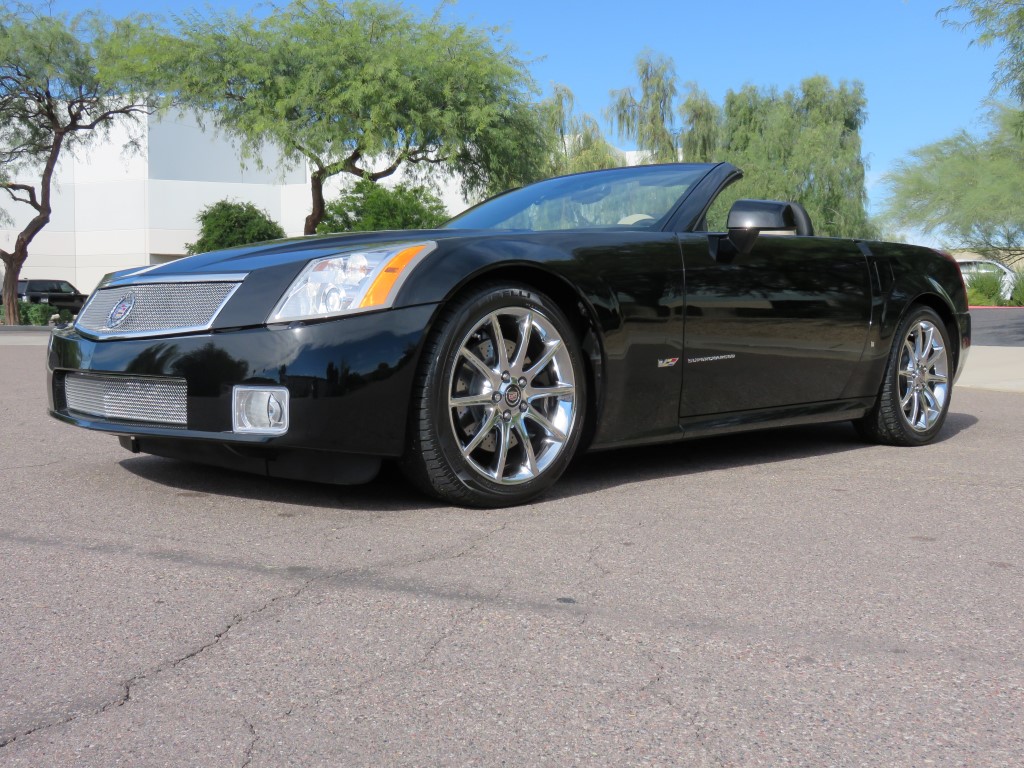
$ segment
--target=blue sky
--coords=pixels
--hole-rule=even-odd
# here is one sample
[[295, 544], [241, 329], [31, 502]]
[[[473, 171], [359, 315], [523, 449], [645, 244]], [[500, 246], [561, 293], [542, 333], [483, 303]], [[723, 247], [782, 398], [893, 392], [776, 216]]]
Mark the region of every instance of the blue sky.
[[[613, 135], [603, 117], [610, 90], [635, 84], [634, 61], [645, 47], [673, 58], [681, 84], [693, 80], [720, 104], [727, 91], [750, 83], [784, 89], [811, 75], [824, 74], [834, 81], [859, 80], [864, 84], [868, 101], [868, 121], [862, 132], [864, 154], [869, 164], [868, 189], [873, 210], [884, 196], [878, 179], [913, 148], [947, 137], [958, 130], [979, 131], [998, 51], [969, 45], [971, 35], [942, 25], [935, 12], [952, 0], [788, 0], [776, 3], [759, 0], [626, 0], [460, 0], [444, 11], [446, 16], [486, 27], [501, 27], [503, 40], [514, 45], [531, 63], [532, 74], [545, 95], [555, 81], [566, 85], [575, 93], [577, 110], [590, 113], [599, 119], [614, 144], [630, 148]], [[142, 9], [138, 3], [124, 0], [57, 0], [50, 5], [55, 12], [97, 8], [116, 16]], [[183, 0], [148, 0], [145, 10], [166, 15], [197, 7], [248, 9], [256, 3], [190, 2]], [[417, 1], [405, 4], [430, 12], [437, 4]]]

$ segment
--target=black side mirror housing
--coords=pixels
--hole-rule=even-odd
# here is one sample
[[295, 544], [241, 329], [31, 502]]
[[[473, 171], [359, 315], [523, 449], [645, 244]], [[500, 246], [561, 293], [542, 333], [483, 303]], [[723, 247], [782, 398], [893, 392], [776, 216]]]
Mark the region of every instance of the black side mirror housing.
[[769, 200], [740, 199], [736, 201], [731, 208], [727, 219], [728, 239], [739, 252], [745, 255], [751, 251], [761, 232], [788, 232], [798, 235], [814, 235], [813, 228], [806, 211], [797, 203]]

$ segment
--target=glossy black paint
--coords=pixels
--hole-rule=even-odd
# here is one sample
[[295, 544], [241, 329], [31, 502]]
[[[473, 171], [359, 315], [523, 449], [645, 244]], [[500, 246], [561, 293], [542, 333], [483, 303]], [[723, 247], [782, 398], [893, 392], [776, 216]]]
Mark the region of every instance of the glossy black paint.
[[[931, 305], [950, 326], [957, 374], [970, 345], [970, 319], [959, 268], [937, 252], [913, 246], [812, 237], [756, 237], [748, 254], [733, 247], [724, 233], [701, 232], [706, 211], [719, 191], [740, 176], [734, 166], [714, 164], [672, 211], [661, 231], [614, 227], [544, 232], [451, 229], [299, 238], [198, 256], [165, 265], [144, 274], [113, 277], [126, 284], [176, 276], [247, 275], [210, 332], [159, 339], [95, 341], [71, 329], [55, 331], [49, 355], [51, 410], [56, 417], [79, 426], [125, 436], [131, 448], [289, 476], [355, 483], [373, 472], [378, 457], [397, 457], [405, 451], [409, 401], [422, 346], [445, 303], [469, 285], [491, 281], [526, 284], [556, 300], [574, 325], [589, 359], [592, 449], [679, 439], [754, 428], [859, 417], [874, 403], [899, 321], [915, 302]], [[322, 321], [266, 326], [266, 320], [287, 286], [310, 259], [362, 246], [424, 241], [438, 245], [407, 278], [392, 309]], [[69, 414], [63, 404], [63, 375], [74, 370], [186, 376], [189, 383], [189, 424], [186, 430], [87, 421]], [[288, 386], [292, 400], [292, 429], [282, 438], [248, 437], [231, 433], [231, 386], [258, 381]], [[352, 471], [331, 474], [332, 461]], [[204, 444], [201, 456], [188, 445]]]
[[722, 235], [693, 234], [682, 238], [686, 275], [686, 366], [680, 417], [838, 400], [873, 392], [847, 392], [847, 386], [867, 347], [871, 297], [867, 259], [852, 241], [817, 238], [760, 236], [749, 254], [738, 253]]
[[[208, 440], [283, 448], [301, 448], [395, 457], [404, 451], [404, 437], [414, 365], [434, 306], [428, 305], [292, 327], [242, 329], [225, 333], [206, 333], [163, 339], [92, 341], [70, 328], [53, 331], [47, 363], [52, 377], [50, 409], [54, 416], [70, 423], [115, 434], [172, 438], [176, 440]], [[138, 375], [186, 377], [188, 384], [188, 429], [93, 421], [67, 413], [63, 392], [63, 372], [78, 370], [133, 373]], [[277, 437], [232, 434], [231, 407], [232, 386], [239, 383], [282, 385], [290, 389], [292, 425], [287, 434]]]

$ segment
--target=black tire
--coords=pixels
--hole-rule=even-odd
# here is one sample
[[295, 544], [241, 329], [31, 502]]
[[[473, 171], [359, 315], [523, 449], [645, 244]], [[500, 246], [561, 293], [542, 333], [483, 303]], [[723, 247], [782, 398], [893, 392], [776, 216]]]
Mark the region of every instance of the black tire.
[[853, 423], [863, 438], [871, 442], [901, 446], [918, 446], [932, 441], [941, 429], [949, 409], [954, 371], [948, 330], [936, 311], [924, 306], [914, 306], [906, 315], [894, 336], [879, 396], [873, 408], [862, 418]]
[[524, 504], [549, 488], [564, 471], [580, 442], [586, 411], [586, 375], [579, 341], [561, 309], [547, 296], [525, 285], [485, 284], [455, 299], [443, 312], [426, 345], [413, 390], [410, 418], [410, 446], [401, 463], [404, 473], [423, 490], [445, 502], [486, 508]]

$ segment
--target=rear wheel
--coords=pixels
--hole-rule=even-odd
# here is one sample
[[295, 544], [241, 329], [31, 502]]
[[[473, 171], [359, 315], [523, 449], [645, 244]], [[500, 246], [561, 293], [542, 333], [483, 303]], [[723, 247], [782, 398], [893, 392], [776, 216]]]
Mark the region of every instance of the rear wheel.
[[862, 436], [874, 442], [906, 446], [921, 445], [934, 439], [944, 423], [949, 407], [952, 384], [952, 364], [948, 331], [940, 317], [931, 308], [920, 306], [912, 309], [900, 325], [889, 357], [882, 389], [874, 408], [855, 424]]
[[491, 285], [482, 287], [455, 301], [445, 312], [426, 347], [414, 394], [410, 450], [402, 462], [407, 475], [422, 488], [445, 501], [484, 507], [508, 506], [525, 502], [550, 487], [564, 471], [579, 443], [585, 410], [586, 381], [580, 348], [573, 329], [557, 305], [545, 295], [524, 286]]

